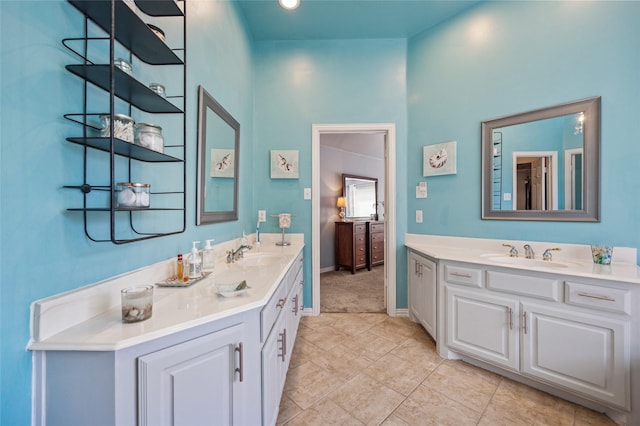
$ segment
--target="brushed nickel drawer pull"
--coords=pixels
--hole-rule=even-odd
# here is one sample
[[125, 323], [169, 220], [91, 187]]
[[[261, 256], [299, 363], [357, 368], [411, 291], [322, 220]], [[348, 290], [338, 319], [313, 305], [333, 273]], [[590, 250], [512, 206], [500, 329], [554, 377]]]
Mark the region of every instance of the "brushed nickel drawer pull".
[[508, 309], [509, 323], [509, 329], [512, 330], [513, 328], [513, 312], [512, 308], [509, 307]]
[[453, 272], [450, 274], [457, 277], [468, 278], [472, 278], [471, 274], [464, 273]]
[[527, 315], [526, 311], [524, 312], [523, 313], [523, 328], [524, 334], [527, 334]]
[[616, 299], [608, 296], [599, 295], [581, 292], [580, 293], [579, 291], [578, 296], [596, 299], [598, 300], [611, 301], [615, 303]]

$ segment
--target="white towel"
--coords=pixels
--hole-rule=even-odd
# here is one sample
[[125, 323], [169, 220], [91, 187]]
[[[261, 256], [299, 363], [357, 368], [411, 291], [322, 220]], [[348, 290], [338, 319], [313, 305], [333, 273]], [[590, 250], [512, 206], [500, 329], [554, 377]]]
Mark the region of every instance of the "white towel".
[[282, 213], [278, 215], [279, 217], [279, 227], [284, 229], [285, 228], [290, 228], [291, 224], [291, 214], [287, 213]]

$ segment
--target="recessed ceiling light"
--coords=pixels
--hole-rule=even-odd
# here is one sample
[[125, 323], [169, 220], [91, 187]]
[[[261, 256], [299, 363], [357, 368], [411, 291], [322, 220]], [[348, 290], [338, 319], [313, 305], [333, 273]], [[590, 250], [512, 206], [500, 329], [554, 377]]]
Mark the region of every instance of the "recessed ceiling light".
[[300, 5], [300, 0], [277, 0], [282, 8], [290, 10], [296, 9]]

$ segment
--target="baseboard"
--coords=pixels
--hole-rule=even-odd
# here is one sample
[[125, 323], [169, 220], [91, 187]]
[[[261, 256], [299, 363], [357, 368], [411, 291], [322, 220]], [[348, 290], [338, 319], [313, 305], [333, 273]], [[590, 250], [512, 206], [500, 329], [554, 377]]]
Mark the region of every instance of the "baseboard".
[[409, 312], [408, 308], [406, 308], [398, 309], [397, 307], [396, 312], [396, 317], [409, 317]]
[[328, 266], [330, 267], [325, 267], [320, 269], [320, 273], [330, 272], [335, 270], [335, 266]]

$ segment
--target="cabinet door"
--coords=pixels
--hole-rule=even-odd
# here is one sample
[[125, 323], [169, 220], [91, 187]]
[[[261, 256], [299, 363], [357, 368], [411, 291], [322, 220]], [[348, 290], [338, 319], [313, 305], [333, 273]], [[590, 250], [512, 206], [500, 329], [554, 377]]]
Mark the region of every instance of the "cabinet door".
[[446, 327], [446, 341], [448, 346], [453, 349], [479, 359], [513, 370], [517, 371], [519, 362], [518, 343], [518, 327], [515, 322], [518, 317], [518, 303], [514, 300], [487, 295], [478, 291], [458, 289], [447, 285], [445, 289], [447, 322]]
[[236, 364], [240, 367], [242, 355], [240, 341], [243, 336], [243, 325], [238, 325], [138, 358], [139, 425], [187, 425], [191, 426], [216, 424], [221, 425], [229, 425], [242, 421], [242, 402], [239, 397], [241, 383], [236, 372]]
[[420, 276], [419, 279], [419, 284], [423, 289], [423, 299], [420, 305], [421, 310], [420, 315], [420, 322], [429, 334], [435, 339], [436, 334], [436, 264], [428, 259], [420, 258], [419, 267]]
[[262, 394], [263, 424], [268, 425], [274, 425], [277, 419], [279, 408], [280, 400], [286, 376], [286, 359], [287, 354], [286, 350], [286, 329], [285, 312], [282, 312], [271, 331], [262, 349]]
[[414, 321], [419, 322], [432, 337], [436, 338], [436, 263], [410, 252], [409, 257], [409, 268], [408, 272], [409, 282], [409, 306], [410, 316]]
[[630, 409], [628, 372], [630, 367], [629, 322], [585, 313], [572, 312], [566, 308], [562, 310], [531, 303], [522, 303], [524, 323], [522, 328], [523, 346], [523, 373], [573, 390], [607, 403], [626, 409]]

